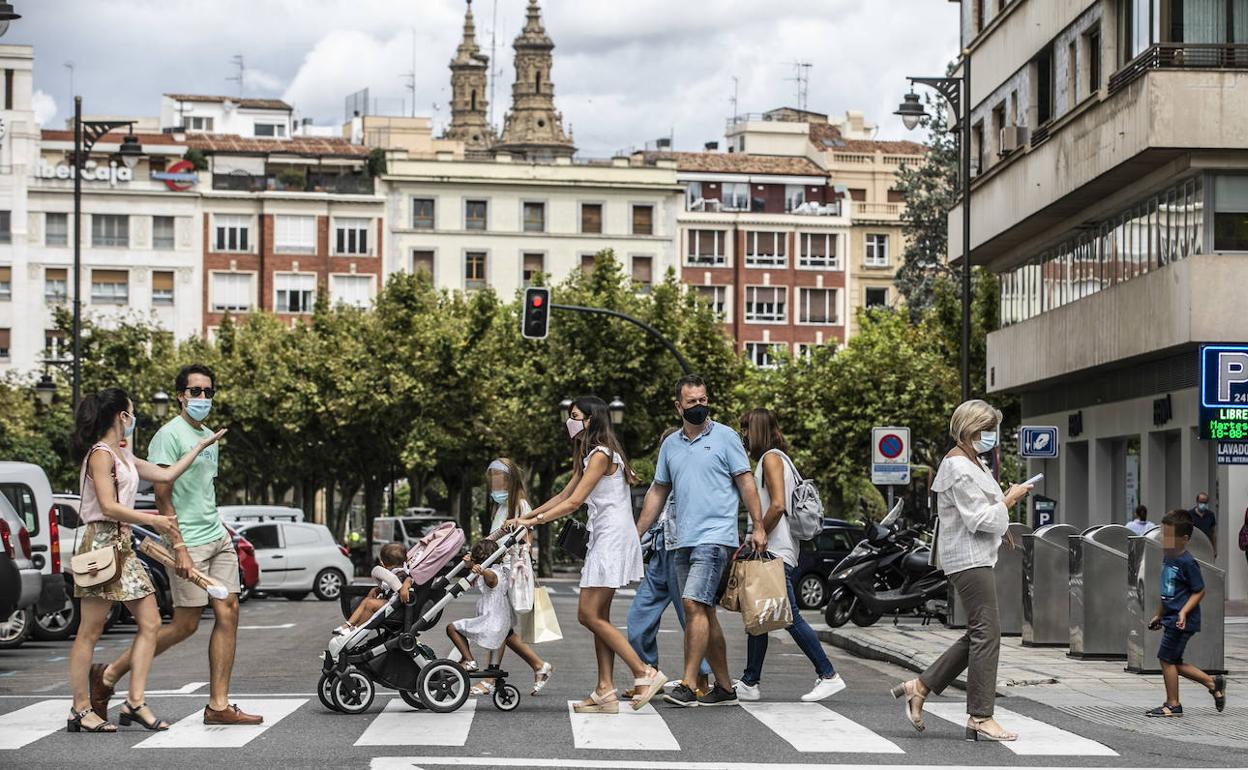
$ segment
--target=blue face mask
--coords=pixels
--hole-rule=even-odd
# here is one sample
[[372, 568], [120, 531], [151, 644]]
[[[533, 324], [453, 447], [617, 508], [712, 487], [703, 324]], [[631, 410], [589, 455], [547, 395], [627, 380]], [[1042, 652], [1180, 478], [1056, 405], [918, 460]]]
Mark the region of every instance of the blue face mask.
[[505, 504], [509, 498], [509, 493], [506, 491], [491, 491], [490, 495], [492, 500], [499, 505]]
[[997, 446], [998, 440], [998, 435], [996, 431], [981, 431], [979, 440], [975, 441], [973, 444], [975, 451], [980, 454], [987, 453]]
[[209, 415], [212, 405], [212, 400], [204, 398], [190, 398], [187, 403], [186, 410], [188, 415], [197, 422], [201, 422]]
[[128, 439], [133, 435], [136, 425], [136, 421], [133, 415], [128, 415], [130, 419], [129, 423], [125, 426], [124, 431], [124, 437]]

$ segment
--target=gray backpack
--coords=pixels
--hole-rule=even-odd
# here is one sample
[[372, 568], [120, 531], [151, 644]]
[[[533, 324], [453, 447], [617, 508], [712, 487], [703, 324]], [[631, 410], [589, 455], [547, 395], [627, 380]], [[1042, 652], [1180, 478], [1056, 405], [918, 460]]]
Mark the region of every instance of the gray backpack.
[[772, 450], [779, 454], [792, 472], [795, 480], [795, 486], [786, 510], [790, 532], [798, 542], [814, 539], [823, 529], [824, 508], [814, 482], [801, 476], [790, 458], [784, 453], [777, 450]]

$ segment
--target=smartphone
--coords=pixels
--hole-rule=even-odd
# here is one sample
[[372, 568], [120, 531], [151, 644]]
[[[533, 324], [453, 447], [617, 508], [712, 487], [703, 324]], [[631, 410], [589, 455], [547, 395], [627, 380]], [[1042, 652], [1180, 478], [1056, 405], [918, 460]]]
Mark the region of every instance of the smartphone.
[[1033, 486], [1044, 478], [1044, 473], [1040, 473], [1023, 482], [1023, 485]]
[[1152, 622], [1148, 627], [1149, 630], [1156, 630], [1161, 627], [1161, 623], [1158, 621], [1156, 622]]

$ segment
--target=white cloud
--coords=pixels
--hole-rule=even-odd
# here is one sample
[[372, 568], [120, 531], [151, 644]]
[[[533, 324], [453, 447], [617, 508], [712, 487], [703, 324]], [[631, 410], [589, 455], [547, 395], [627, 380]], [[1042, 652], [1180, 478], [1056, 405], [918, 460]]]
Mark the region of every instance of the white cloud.
[[32, 108], [36, 121], [40, 126], [52, 128], [52, 122], [57, 113], [58, 109], [55, 98], [41, 90], [35, 90], [32, 96]]

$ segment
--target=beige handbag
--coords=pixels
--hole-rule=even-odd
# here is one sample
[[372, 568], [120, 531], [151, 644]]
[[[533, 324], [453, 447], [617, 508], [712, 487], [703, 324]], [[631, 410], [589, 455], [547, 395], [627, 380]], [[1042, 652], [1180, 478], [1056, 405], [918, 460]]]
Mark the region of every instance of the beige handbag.
[[[119, 542], [107, 547], [99, 548], [71, 557], [70, 568], [75, 584], [83, 588], [106, 586], [120, 578], [123, 558]], [[75, 531], [75, 553], [77, 550], [77, 539], [80, 532], [86, 526], [86, 522], [80, 522]], [[119, 484], [114, 468], [113, 475], [115, 491]]]

